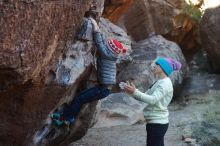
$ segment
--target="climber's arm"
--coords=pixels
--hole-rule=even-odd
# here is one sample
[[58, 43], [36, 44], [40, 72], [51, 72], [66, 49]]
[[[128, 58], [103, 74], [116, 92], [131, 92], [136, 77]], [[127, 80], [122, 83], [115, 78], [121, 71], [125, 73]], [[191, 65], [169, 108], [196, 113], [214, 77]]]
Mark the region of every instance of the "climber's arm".
[[105, 56], [109, 56], [109, 52], [110, 53], [108, 49], [107, 50], [106, 40], [102, 33], [101, 32], [99, 27], [97, 23], [94, 19], [90, 18], [91, 21], [93, 25], [93, 38], [96, 46], [98, 50], [101, 54]]

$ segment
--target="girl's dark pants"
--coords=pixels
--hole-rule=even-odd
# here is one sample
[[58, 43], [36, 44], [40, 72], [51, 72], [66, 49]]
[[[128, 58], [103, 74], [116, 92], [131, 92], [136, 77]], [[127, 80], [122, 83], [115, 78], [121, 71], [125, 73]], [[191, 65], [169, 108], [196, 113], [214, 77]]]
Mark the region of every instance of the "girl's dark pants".
[[79, 113], [82, 106], [84, 104], [99, 100], [108, 96], [111, 92], [110, 90], [105, 87], [101, 86], [97, 86], [83, 91], [76, 97], [72, 100], [69, 106], [65, 109], [63, 113], [64, 115], [65, 120], [69, 120], [70, 121], [74, 118], [76, 118]]
[[166, 132], [168, 128], [168, 124], [158, 124], [150, 123], [146, 125], [147, 137], [147, 146], [164, 146], [164, 137]]

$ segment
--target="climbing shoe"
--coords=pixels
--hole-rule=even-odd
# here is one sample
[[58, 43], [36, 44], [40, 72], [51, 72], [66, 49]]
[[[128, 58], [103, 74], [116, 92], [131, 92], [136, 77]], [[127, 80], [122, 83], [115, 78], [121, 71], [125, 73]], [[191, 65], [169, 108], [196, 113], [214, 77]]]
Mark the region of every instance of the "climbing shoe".
[[53, 121], [55, 124], [55, 125], [59, 127], [65, 124], [64, 121], [59, 120], [57, 119], [53, 119]]
[[55, 125], [59, 127], [63, 125], [64, 123], [64, 117], [63, 113], [55, 112], [54, 113], [49, 115], [49, 116], [52, 120], [54, 124], [55, 122]]
[[75, 118], [69, 119], [65, 119], [64, 116], [63, 111], [62, 113], [58, 112], [54, 112], [54, 113], [49, 115], [50, 119], [52, 119], [53, 123], [55, 123], [55, 125], [59, 127], [63, 125], [65, 125], [69, 126], [69, 125], [74, 123], [75, 122]]
[[54, 122], [56, 126], [60, 127], [64, 125], [69, 126], [69, 125], [74, 123], [75, 120], [73, 118], [71, 121], [67, 120], [53, 119], [53, 123]]
[[62, 115], [62, 114], [57, 112], [52, 114], [51, 114], [48, 116], [52, 119], [60, 119]]

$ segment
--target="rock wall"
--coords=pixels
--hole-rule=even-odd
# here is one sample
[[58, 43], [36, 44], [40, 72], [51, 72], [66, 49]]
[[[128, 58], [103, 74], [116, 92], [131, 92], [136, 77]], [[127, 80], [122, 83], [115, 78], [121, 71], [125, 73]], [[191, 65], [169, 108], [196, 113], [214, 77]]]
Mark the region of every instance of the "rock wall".
[[[77, 30], [81, 25], [84, 13], [90, 8], [90, 1], [85, 0], [81, 1], [60, 0], [54, 1], [46, 1], [42, 0], [34, 1], [25, 0], [21, 1], [16, 0], [12, 1], [0, 1], [0, 48], [0, 114], [2, 118], [0, 128], [1, 132], [0, 137], [0, 145], [9, 146], [20, 146], [27, 145], [32, 138], [35, 131], [40, 128], [43, 122], [46, 118], [49, 112], [54, 109], [59, 102], [61, 98], [68, 96], [72, 97], [75, 91], [78, 87], [79, 82], [86, 79], [90, 68], [91, 58], [90, 53], [91, 45], [88, 44], [84, 50], [79, 50], [71, 45], [75, 34]], [[72, 81], [72, 87], [62, 83], [62, 78], [65, 74], [59, 74], [59, 70], [57, 65], [65, 59], [65, 54], [70, 61], [76, 60], [73, 69], [75, 74]], [[74, 51], [68, 53], [71, 47]]]
[[220, 14], [219, 16], [220, 10], [220, 5], [219, 7], [207, 9], [204, 14], [201, 21], [200, 25], [201, 41], [202, 45], [207, 52], [213, 68], [213, 72], [215, 72], [219, 73], [220, 71], [220, 63], [219, 59], [220, 55], [220, 43], [219, 45], [220, 39], [220, 35], [219, 37], [220, 29], [219, 27], [220, 23]]
[[[73, 34], [74, 34], [81, 23], [84, 13], [89, 7], [89, 1], [71, 1], [67, 0], [61, 1], [31, 1], [27, 0], [21, 1], [15, 0], [17, 1], [4, 1], [0, 3], [1, 25], [0, 31], [1, 33], [1, 41], [0, 64], [1, 70], [4, 70], [6, 72], [11, 72], [11, 78], [17, 78], [17, 82], [22, 83], [30, 79], [37, 80], [37, 81], [44, 80], [42, 79], [49, 74], [49, 70], [54, 70], [55, 66], [56, 56], [60, 54], [61, 51], [63, 51], [65, 43], [73, 38]], [[7, 88], [14, 83], [7, 82], [3, 88]]]
[[[67, 0], [61, 1], [33, 1], [25, 0], [23, 1], [0, 1], [0, 22], [1, 26], [0, 31], [0, 44], [1, 48], [0, 53], [0, 115], [4, 117], [1, 121], [0, 128], [1, 132], [0, 137], [0, 145], [8, 146], [11, 145], [16, 146], [33, 145], [32, 140], [35, 132], [41, 128], [47, 118], [49, 113], [64, 103], [68, 103], [79, 92], [94, 84], [95, 80], [88, 82], [92, 77], [97, 78], [94, 69], [91, 65], [94, 61], [91, 50], [94, 43], [86, 41], [75, 40], [75, 35], [79, 28], [82, 24], [83, 16], [91, 7], [95, 6], [99, 18], [104, 8], [104, 1], [74, 1]], [[94, 114], [97, 102], [95, 102], [84, 106], [75, 124], [71, 128], [70, 132], [66, 133], [57, 139], [51, 137], [52, 141], [48, 141], [41, 145], [67, 145], [73, 141], [84, 136], [92, 121], [94, 121]], [[130, 49], [130, 39], [125, 32], [104, 19], [101, 19], [101, 26], [106, 37], [115, 37], [124, 43]], [[56, 133], [62, 132], [62, 128], [61, 130]]]

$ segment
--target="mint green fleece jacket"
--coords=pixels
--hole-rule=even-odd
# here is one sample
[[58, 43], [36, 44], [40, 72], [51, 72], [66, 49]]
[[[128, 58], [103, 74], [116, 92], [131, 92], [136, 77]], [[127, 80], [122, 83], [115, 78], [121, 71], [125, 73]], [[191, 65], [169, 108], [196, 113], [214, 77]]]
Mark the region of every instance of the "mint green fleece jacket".
[[148, 104], [144, 109], [144, 116], [146, 120], [147, 123], [154, 123], [165, 124], [169, 123], [168, 117], [169, 115], [168, 109], [167, 108], [173, 96], [173, 86], [171, 81], [169, 77], [167, 77], [157, 81], [153, 86], [144, 93], [143, 93], [137, 89], [135, 91], [133, 94], [133, 97], [138, 100], [144, 102]]

